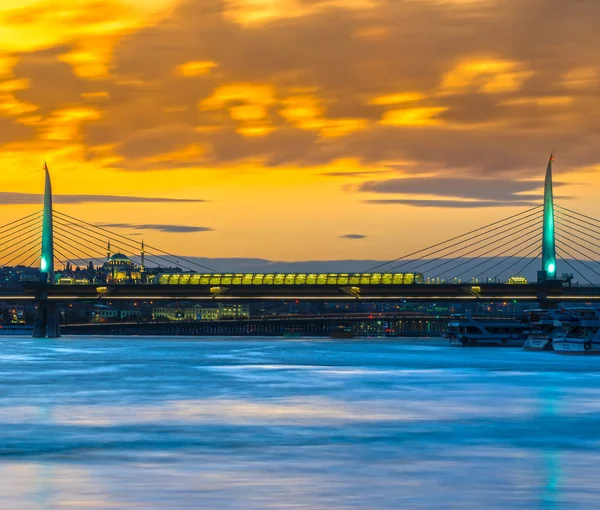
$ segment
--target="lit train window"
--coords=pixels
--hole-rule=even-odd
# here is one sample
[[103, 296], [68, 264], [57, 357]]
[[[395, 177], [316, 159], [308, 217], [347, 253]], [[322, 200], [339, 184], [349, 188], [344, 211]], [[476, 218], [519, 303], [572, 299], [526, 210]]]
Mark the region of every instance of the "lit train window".
[[414, 280], [414, 274], [410, 273], [406, 273], [405, 275], [404, 273], [404, 284], [412, 284]]
[[306, 277], [306, 284], [312, 285], [316, 284], [317, 280], [317, 274], [308, 274]]
[[222, 274], [221, 283], [223, 285], [230, 285], [232, 284], [233, 276], [232, 274], [224, 274], [223, 276]]
[[285, 285], [293, 285], [295, 280], [296, 274], [287, 274], [285, 277], [284, 281]]
[[209, 285], [211, 275], [209, 274], [202, 274], [200, 279], [200, 283], [203, 285]]
[[220, 274], [216, 274], [216, 275], [211, 276], [209, 282], [210, 280], [210, 285], [220, 285], [221, 283], [221, 276]]
[[232, 284], [235, 285], [241, 285], [244, 274], [234, 274], [232, 281]]
[[263, 281], [263, 284], [270, 285], [274, 283], [274, 274], [266, 274]]
[[264, 278], [264, 274], [258, 274], [254, 275], [252, 283], [255, 285], [262, 285], [263, 283]]
[[316, 283], [319, 285], [325, 285], [327, 282], [327, 274], [318, 274]]
[[295, 284], [300, 285], [302, 285], [306, 283], [307, 274], [297, 274], [295, 280]]
[[173, 285], [177, 285], [179, 281], [179, 275], [171, 275], [169, 279], [169, 284]]
[[359, 285], [360, 283], [360, 274], [351, 274], [349, 277], [349, 284], [352, 285]]
[[183, 274], [180, 279], [179, 282], [180, 285], [185, 285], [189, 284], [189, 283], [191, 276], [190, 274]]
[[403, 284], [404, 274], [400, 273], [395, 273], [393, 276], [392, 283], [396, 285], [401, 284]]
[[242, 279], [242, 284], [245, 285], [251, 285], [253, 280], [253, 274], [244, 274], [243, 278]]
[[387, 273], [382, 275], [381, 283], [384, 284], [392, 284], [392, 275], [391, 273]]
[[277, 285], [281, 285], [283, 284], [285, 279], [285, 275], [283, 274], [276, 274], [274, 280], [274, 284]]
[[201, 275], [199, 274], [192, 274], [190, 280], [190, 284], [194, 285], [198, 285], [200, 282]]
[[336, 274], [329, 274], [327, 278], [327, 284], [334, 285], [338, 284], [337, 283], [338, 275]]
[[162, 274], [159, 277], [159, 284], [168, 284], [169, 282], [170, 275]]
[[349, 281], [349, 275], [347, 274], [341, 274], [338, 276], [337, 283], [339, 285], [348, 285]]
[[362, 274], [360, 278], [360, 284], [365, 285], [366, 285], [370, 284], [371, 278], [371, 274], [369, 273], [365, 274]]

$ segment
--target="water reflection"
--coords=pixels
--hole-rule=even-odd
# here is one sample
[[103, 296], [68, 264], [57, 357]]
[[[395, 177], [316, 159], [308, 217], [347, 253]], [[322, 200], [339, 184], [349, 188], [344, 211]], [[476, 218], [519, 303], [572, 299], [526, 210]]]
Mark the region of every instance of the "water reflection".
[[600, 501], [594, 470], [597, 464], [600, 390], [597, 361], [509, 350], [452, 349], [440, 344], [421, 345], [408, 342], [359, 342], [200, 340], [66, 339], [39, 343], [14, 339], [0, 344], [0, 432], [0, 495], [3, 510], [15, 508], [192, 508], [257, 509], [540, 508], [594, 508]]

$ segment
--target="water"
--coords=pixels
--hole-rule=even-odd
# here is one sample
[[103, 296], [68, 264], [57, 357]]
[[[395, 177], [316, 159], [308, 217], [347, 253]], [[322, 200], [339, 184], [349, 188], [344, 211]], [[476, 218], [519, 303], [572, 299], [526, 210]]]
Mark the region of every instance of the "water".
[[2, 338], [0, 345], [0, 497], [2, 510], [77, 508], [96, 509], [391, 509], [484, 508], [587, 509], [600, 507], [599, 471], [600, 459], [600, 358], [566, 357], [551, 353], [529, 353], [518, 350], [450, 348], [439, 341], [348, 341], [256, 339], [64, 338], [58, 341]]

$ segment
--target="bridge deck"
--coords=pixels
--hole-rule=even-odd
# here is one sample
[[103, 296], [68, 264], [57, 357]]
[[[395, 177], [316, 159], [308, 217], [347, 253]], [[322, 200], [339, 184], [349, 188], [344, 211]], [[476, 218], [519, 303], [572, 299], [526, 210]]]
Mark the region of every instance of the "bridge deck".
[[[591, 291], [572, 292], [559, 281], [518, 285], [497, 283], [475, 284], [441, 284], [365, 285], [352, 287], [325, 285], [257, 285], [222, 287], [206, 285], [108, 285], [104, 286], [92, 285], [45, 285], [33, 283], [25, 283], [21, 293], [12, 293], [16, 299], [38, 299], [46, 295], [49, 300], [64, 301], [72, 301], [96, 299], [115, 300], [168, 300], [179, 299], [184, 300], [245, 301], [296, 300], [334, 301], [353, 300], [380, 301], [419, 300], [442, 301], [482, 300], [487, 301], [504, 301], [514, 299], [522, 301], [557, 300], [572, 298], [583, 300], [588, 297]], [[600, 291], [594, 293], [600, 298]], [[0, 295], [0, 300], [8, 297]]]

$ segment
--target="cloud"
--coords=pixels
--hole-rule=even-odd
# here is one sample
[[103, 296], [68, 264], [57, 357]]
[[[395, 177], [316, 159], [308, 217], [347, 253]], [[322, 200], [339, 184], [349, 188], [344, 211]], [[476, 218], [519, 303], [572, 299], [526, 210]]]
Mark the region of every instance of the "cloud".
[[363, 239], [367, 237], [369, 237], [368, 236], [360, 234], [346, 234], [338, 237], [345, 239], [349, 239], [354, 240]]
[[[53, 196], [54, 204], [72, 204], [95, 203], [192, 203], [205, 202], [205, 200], [197, 199], [187, 199], [156, 197], [119, 196], [115, 195], [63, 195], [57, 194]], [[43, 204], [43, 195], [39, 194], [11, 192], [0, 192], [0, 205], [31, 204]]]
[[[544, 184], [540, 181], [516, 181], [505, 179], [485, 179], [454, 177], [454, 178], [435, 176], [431, 177], [422, 177], [368, 181], [361, 184], [357, 187], [357, 191], [381, 194], [434, 195], [445, 197], [456, 197], [489, 201], [521, 202], [524, 198], [534, 200], [540, 198], [538, 195], [533, 195], [529, 193], [541, 189]], [[525, 198], [522, 193], [527, 193]]]
[[474, 201], [454, 200], [437, 200], [415, 199], [398, 199], [376, 200], [364, 200], [363, 203], [383, 205], [406, 205], [418, 207], [453, 208], [458, 208], [462, 209], [469, 208], [500, 207], [534, 207], [541, 204], [537, 202], [521, 200], [507, 201], [483, 200]]
[[100, 226], [110, 228], [124, 228], [136, 230], [151, 230], [169, 233], [194, 233], [211, 231], [215, 230], [213, 228], [200, 226], [175, 225], [153, 224], [141, 224], [119, 223], [109, 223], [107, 224], [100, 224]]
[[[600, 164], [596, 140], [600, 127], [600, 103], [598, 99], [600, 34], [594, 22], [600, 17], [600, 2], [551, 0], [497, 0], [482, 2], [358, 0], [352, 2], [292, 0], [253, 3], [218, 0], [182, 0], [158, 17], [147, 18], [113, 0], [103, 8], [68, 8], [67, 0], [58, 0], [52, 9], [24, 8], [0, 22], [0, 27], [41, 32], [45, 43], [33, 45], [33, 38], [9, 36], [14, 46], [12, 76], [0, 75], [0, 91], [15, 78], [28, 85], [7, 97], [0, 95], [0, 112], [12, 111], [10, 122], [0, 116], [0, 143], [30, 140], [52, 144], [47, 137], [68, 120], [69, 128], [59, 142], [78, 143], [84, 159], [101, 161], [97, 147], [111, 147], [110, 166], [132, 171], [180, 168], [233, 168], [240, 162], [254, 161], [264, 167], [325, 165], [343, 158], [357, 160], [365, 173], [331, 172], [332, 176], [354, 179], [389, 161], [409, 161], [415, 164], [402, 170], [412, 176], [434, 167], [444, 184], [474, 176], [494, 179], [489, 191], [449, 189], [438, 196], [466, 196], [481, 200], [518, 203], [518, 192], [499, 185], [500, 178], [529, 177], [542, 174], [548, 152], [556, 144], [563, 172]], [[120, 23], [99, 23], [115, 12], [126, 14]], [[14, 98], [37, 110], [19, 113]], [[548, 38], [547, 29], [559, 18], [562, 27]], [[60, 22], [59, 30], [47, 32], [48, 21]], [[93, 79], [83, 70], [94, 63], [95, 73]]]

